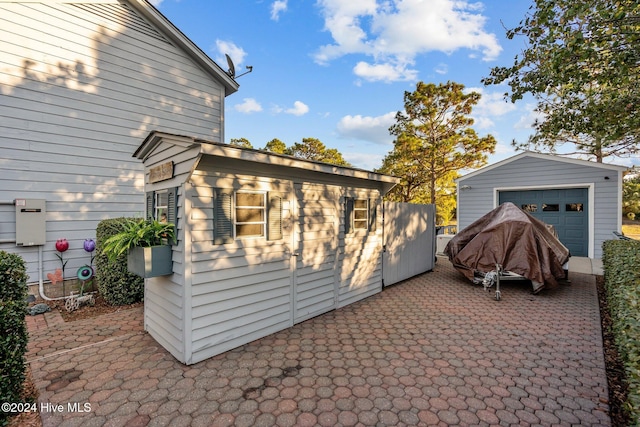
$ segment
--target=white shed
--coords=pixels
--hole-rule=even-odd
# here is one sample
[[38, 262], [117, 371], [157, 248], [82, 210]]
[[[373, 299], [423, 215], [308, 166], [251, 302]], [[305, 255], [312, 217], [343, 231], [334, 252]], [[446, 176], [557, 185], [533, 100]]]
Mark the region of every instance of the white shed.
[[598, 258], [602, 257], [602, 242], [613, 238], [613, 231], [621, 231], [622, 213], [622, 176], [627, 167], [532, 152], [524, 152], [494, 164], [487, 166], [457, 179], [458, 201], [457, 214], [459, 230], [463, 228], [504, 202], [512, 202], [539, 219], [555, 227], [562, 242], [570, 251], [572, 256]]
[[398, 182], [396, 178], [361, 170], [314, 162], [167, 133], [152, 132], [134, 154], [145, 165], [145, 187], [148, 202], [147, 215], [155, 217], [164, 212], [177, 224], [178, 241], [173, 250], [173, 274], [145, 280], [145, 329], [182, 363], [192, 364], [291, 326], [307, 319], [365, 298], [382, 291], [382, 196]]

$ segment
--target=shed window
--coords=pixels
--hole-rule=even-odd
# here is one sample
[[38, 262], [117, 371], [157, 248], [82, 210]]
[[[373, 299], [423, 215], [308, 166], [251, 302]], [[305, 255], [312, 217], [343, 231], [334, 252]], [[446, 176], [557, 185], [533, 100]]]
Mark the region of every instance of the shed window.
[[345, 205], [345, 234], [353, 233], [356, 230], [367, 230], [371, 232], [375, 232], [377, 228], [377, 216], [376, 199], [363, 199], [347, 198]]
[[368, 199], [354, 199], [353, 218], [353, 225], [354, 229], [367, 229], [368, 225]]
[[165, 189], [164, 191], [155, 191], [154, 216], [155, 219], [161, 222], [168, 222], [167, 216], [168, 204], [168, 193]]
[[173, 224], [177, 224], [177, 201], [178, 187], [147, 192], [146, 211], [146, 219], [153, 219], [162, 222], [167, 222]]
[[236, 237], [260, 237], [265, 236], [266, 212], [266, 197], [265, 193], [253, 193], [237, 192], [235, 200], [235, 231]]

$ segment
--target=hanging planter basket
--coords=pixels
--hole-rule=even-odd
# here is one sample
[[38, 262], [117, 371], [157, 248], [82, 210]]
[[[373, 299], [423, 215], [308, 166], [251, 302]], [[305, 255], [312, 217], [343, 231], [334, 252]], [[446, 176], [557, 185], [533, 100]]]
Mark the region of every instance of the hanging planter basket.
[[130, 249], [129, 248], [127, 262], [128, 271], [144, 278], [149, 278], [173, 274], [172, 255], [172, 245], [159, 245], [161, 246], [141, 247], [134, 247]]

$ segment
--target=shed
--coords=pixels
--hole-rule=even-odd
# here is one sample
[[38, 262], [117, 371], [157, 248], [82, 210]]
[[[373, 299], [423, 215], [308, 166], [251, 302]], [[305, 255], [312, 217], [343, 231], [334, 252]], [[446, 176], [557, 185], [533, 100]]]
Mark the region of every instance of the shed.
[[396, 178], [362, 170], [335, 166], [168, 133], [151, 132], [133, 155], [144, 162], [148, 216], [157, 218], [164, 213], [177, 225], [178, 240], [173, 249], [173, 275], [145, 279], [144, 329], [182, 363], [192, 364], [286, 328], [310, 318], [378, 293], [382, 288], [382, 196], [398, 182]]
[[612, 232], [621, 230], [622, 220], [622, 187], [624, 166], [615, 165], [531, 152], [524, 152], [473, 172], [457, 179], [458, 200], [457, 215], [459, 230], [464, 228], [502, 203], [509, 201], [546, 223], [554, 226], [562, 243], [569, 249], [572, 256], [598, 258], [602, 257], [602, 243], [612, 238]]

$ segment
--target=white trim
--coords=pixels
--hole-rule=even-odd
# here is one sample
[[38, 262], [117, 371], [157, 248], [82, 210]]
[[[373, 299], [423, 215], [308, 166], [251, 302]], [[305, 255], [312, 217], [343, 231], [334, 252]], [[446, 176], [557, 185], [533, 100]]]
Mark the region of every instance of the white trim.
[[582, 166], [591, 167], [617, 171], [624, 171], [629, 169], [628, 167], [624, 166], [594, 162], [590, 161], [558, 156], [556, 155], [537, 153], [527, 151], [503, 160], [491, 165], [486, 166], [480, 169], [476, 170], [456, 179], [455, 182], [460, 182], [468, 178], [470, 178], [523, 158], [530, 157], [545, 160], [555, 161], [573, 164]]
[[[493, 207], [494, 209], [498, 207], [500, 191], [530, 191], [552, 189], [587, 188], [588, 192], [588, 208], [587, 212], [588, 216], [588, 229], [589, 233], [588, 240], [588, 258], [594, 258], [595, 242], [595, 233], [593, 232], [595, 228], [595, 183], [584, 183], [560, 185], [547, 185], [529, 186], [507, 187], [493, 187]], [[621, 189], [620, 192], [620, 206], [621, 204]]]

